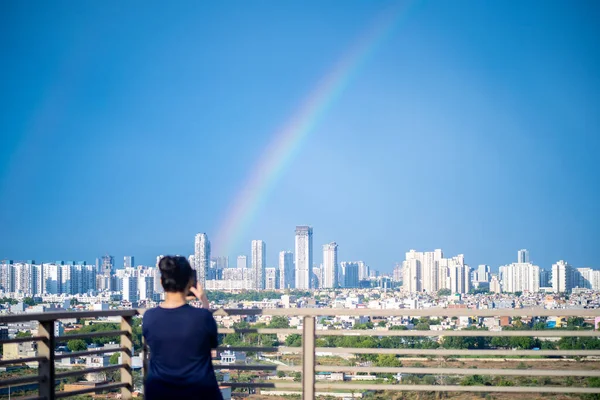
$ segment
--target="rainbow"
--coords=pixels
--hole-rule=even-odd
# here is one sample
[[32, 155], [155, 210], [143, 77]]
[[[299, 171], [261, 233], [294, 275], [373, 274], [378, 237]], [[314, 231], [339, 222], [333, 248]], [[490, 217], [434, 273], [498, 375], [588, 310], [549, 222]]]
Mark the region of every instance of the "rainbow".
[[376, 50], [394, 30], [400, 20], [400, 16], [405, 15], [410, 3], [404, 3], [384, 12], [322, 79], [304, 100], [283, 128], [278, 130], [250, 174], [241, 191], [237, 194], [227, 212], [214, 241], [214, 247], [219, 254], [226, 255], [231, 251], [237, 240], [250, 224], [254, 217], [285, 170], [301, 149], [302, 144], [354, 78]]

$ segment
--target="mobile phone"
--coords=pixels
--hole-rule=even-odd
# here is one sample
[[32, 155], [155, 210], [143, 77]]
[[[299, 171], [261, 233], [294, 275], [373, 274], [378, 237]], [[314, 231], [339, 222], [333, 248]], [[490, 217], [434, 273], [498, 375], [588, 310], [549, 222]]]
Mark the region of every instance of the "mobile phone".
[[[196, 287], [197, 285], [197, 271], [193, 269], [192, 270], [192, 287]], [[188, 296], [195, 296], [193, 292], [192, 294], [191, 290], [187, 295]]]

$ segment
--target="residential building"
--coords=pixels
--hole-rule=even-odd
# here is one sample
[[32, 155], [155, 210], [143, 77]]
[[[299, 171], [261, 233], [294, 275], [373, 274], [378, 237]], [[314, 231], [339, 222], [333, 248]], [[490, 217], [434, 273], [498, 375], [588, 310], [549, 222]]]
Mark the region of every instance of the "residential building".
[[539, 291], [540, 287], [540, 267], [528, 262], [526, 263], [513, 263], [499, 268], [500, 278], [502, 288], [502, 292], [508, 293], [523, 292], [535, 293]]
[[237, 258], [237, 268], [246, 268], [248, 267], [247, 260], [247, 256], [243, 255], [239, 255]]
[[204, 286], [208, 273], [209, 275], [211, 246], [206, 233], [198, 233], [195, 237], [194, 269], [196, 270], [198, 282]]
[[281, 278], [280, 287], [282, 289], [290, 289], [295, 287], [295, 279], [294, 260], [294, 256], [292, 252], [286, 251], [281, 251], [279, 254], [279, 260], [280, 280]]
[[552, 288], [553, 292], [558, 293], [566, 293], [571, 291], [573, 287], [573, 267], [563, 260], [561, 260], [556, 263], [552, 265]]
[[138, 287], [138, 278], [134, 276], [125, 276], [122, 280], [123, 289], [122, 290], [122, 299], [131, 303], [137, 302], [139, 300]]
[[490, 289], [489, 289], [491, 293], [499, 294], [502, 293], [501, 285], [498, 276], [494, 274], [495, 275], [491, 275], [490, 282]]
[[313, 264], [313, 228], [308, 226], [297, 226], [295, 232], [295, 287], [302, 290], [311, 289], [311, 275]]
[[402, 263], [397, 263], [393, 271], [393, 278], [392, 276], [393, 281], [397, 282], [401, 282], [402, 280], [403, 271], [402, 267]]
[[257, 290], [261, 290], [265, 288], [265, 279], [266, 257], [266, 243], [262, 240], [253, 240], [251, 252], [252, 256], [252, 268], [254, 272], [254, 277], [255, 281], [253, 287]]
[[124, 268], [131, 268], [135, 267], [134, 258], [134, 256], [124, 256]]
[[265, 268], [265, 289], [268, 290], [274, 290], [279, 289], [280, 277], [280, 272], [278, 268]]
[[526, 264], [524, 263], [529, 263], [529, 251], [525, 249], [522, 249], [518, 251], [518, 256], [517, 263]]
[[322, 288], [338, 288], [338, 264], [337, 255], [338, 245], [334, 242], [332, 242], [323, 246], [323, 271]]
[[354, 262], [341, 262], [340, 267], [342, 274], [343, 280], [341, 286], [345, 288], [359, 288], [359, 267], [358, 263]]

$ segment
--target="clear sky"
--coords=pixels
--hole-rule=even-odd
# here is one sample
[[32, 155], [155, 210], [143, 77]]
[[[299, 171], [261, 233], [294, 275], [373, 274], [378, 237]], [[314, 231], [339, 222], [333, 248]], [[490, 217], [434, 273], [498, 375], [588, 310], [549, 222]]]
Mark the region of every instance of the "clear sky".
[[[135, 255], [139, 263], [153, 264], [158, 254], [192, 254], [195, 232], [216, 236], [254, 168], [266, 155], [266, 149], [312, 91], [373, 24], [395, 6], [391, 1], [133, 1], [123, 2], [0, 2], [0, 259], [89, 260], [109, 252], [121, 263], [123, 255]], [[279, 250], [293, 250], [295, 225], [313, 225], [315, 262], [322, 260], [322, 243], [337, 241], [340, 260], [362, 260], [385, 273], [412, 248], [423, 251], [441, 247], [448, 256], [463, 253], [469, 265], [488, 263], [494, 268], [516, 260], [517, 249], [529, 248], [532, 261], [544, 268], [563, 258], [575, 266], [600, 266], [600, 1], [458, 1], [415, 1], [400, 11], [393, 29], [365, 59], [314, 128], [280, 167], [270, 190], [260, 194], [260, 206], [232, 233], [230, 264], [239, 253], [249, 254], [251, 239], [265, 239], [269, 266], [275, 266]]]

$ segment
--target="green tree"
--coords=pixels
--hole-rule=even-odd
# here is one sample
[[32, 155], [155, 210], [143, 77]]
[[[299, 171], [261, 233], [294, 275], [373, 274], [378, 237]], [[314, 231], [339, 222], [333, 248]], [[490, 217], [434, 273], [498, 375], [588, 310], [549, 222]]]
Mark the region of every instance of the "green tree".
[[290, 334], [285, 340], [285, 342], [286, 346], [293, 347], [301, 347], [302, 343], [302, 336], [298, 334]]
[[16, 338], [21, 338], [32, 337], [32, 335], [30, 331], [20, 331], [16, 333]]
[[450, 289], [445, 289], [447, 288], [443, 289], [442, 289], [437, 292], [438, 296], [448, 296], [452, 293]]
[[379, 327], [386, 327], [387, 324], [386, 321], [380, 321], [378, 324]]
[[289, 328], [290, 326], [288, 317], [284, 316], [274, 316], [271, 321], [269, 325], [269, 328], [280, 329], [285, 328]]
[[27, 305], [28, 306], [32, 306], [36, 305], [36, 303], [32, 297], [25, 297], [23, 300], [23, 304]]
[[395, 355], [391, 354], [379, 354], [375, 363], [376, 367], [402, 367], [402, 363]]
[[408, 330], [408, 328], [406, 326], [402, 325], [394, 325], [389, 328], [389, 330]]
[[85, 341], [80, 339], [75, 339], [77, 340], [69, 340], [67, 343], [67, 347], [68, 347], [70, 351], [74, 352], [79, 351], [84, 351], [88, 348]]
[[583, 328], [585, 324], [584, 318], [580, 317], [569, 317], [567, 321], [567, 329], [571, 329], [571, 330]]
[[115, 365], [119, 363], [119, 359], [120, 353], [118, 352], [112, 354], [109, 360], [109, 362], [111, 365]]

